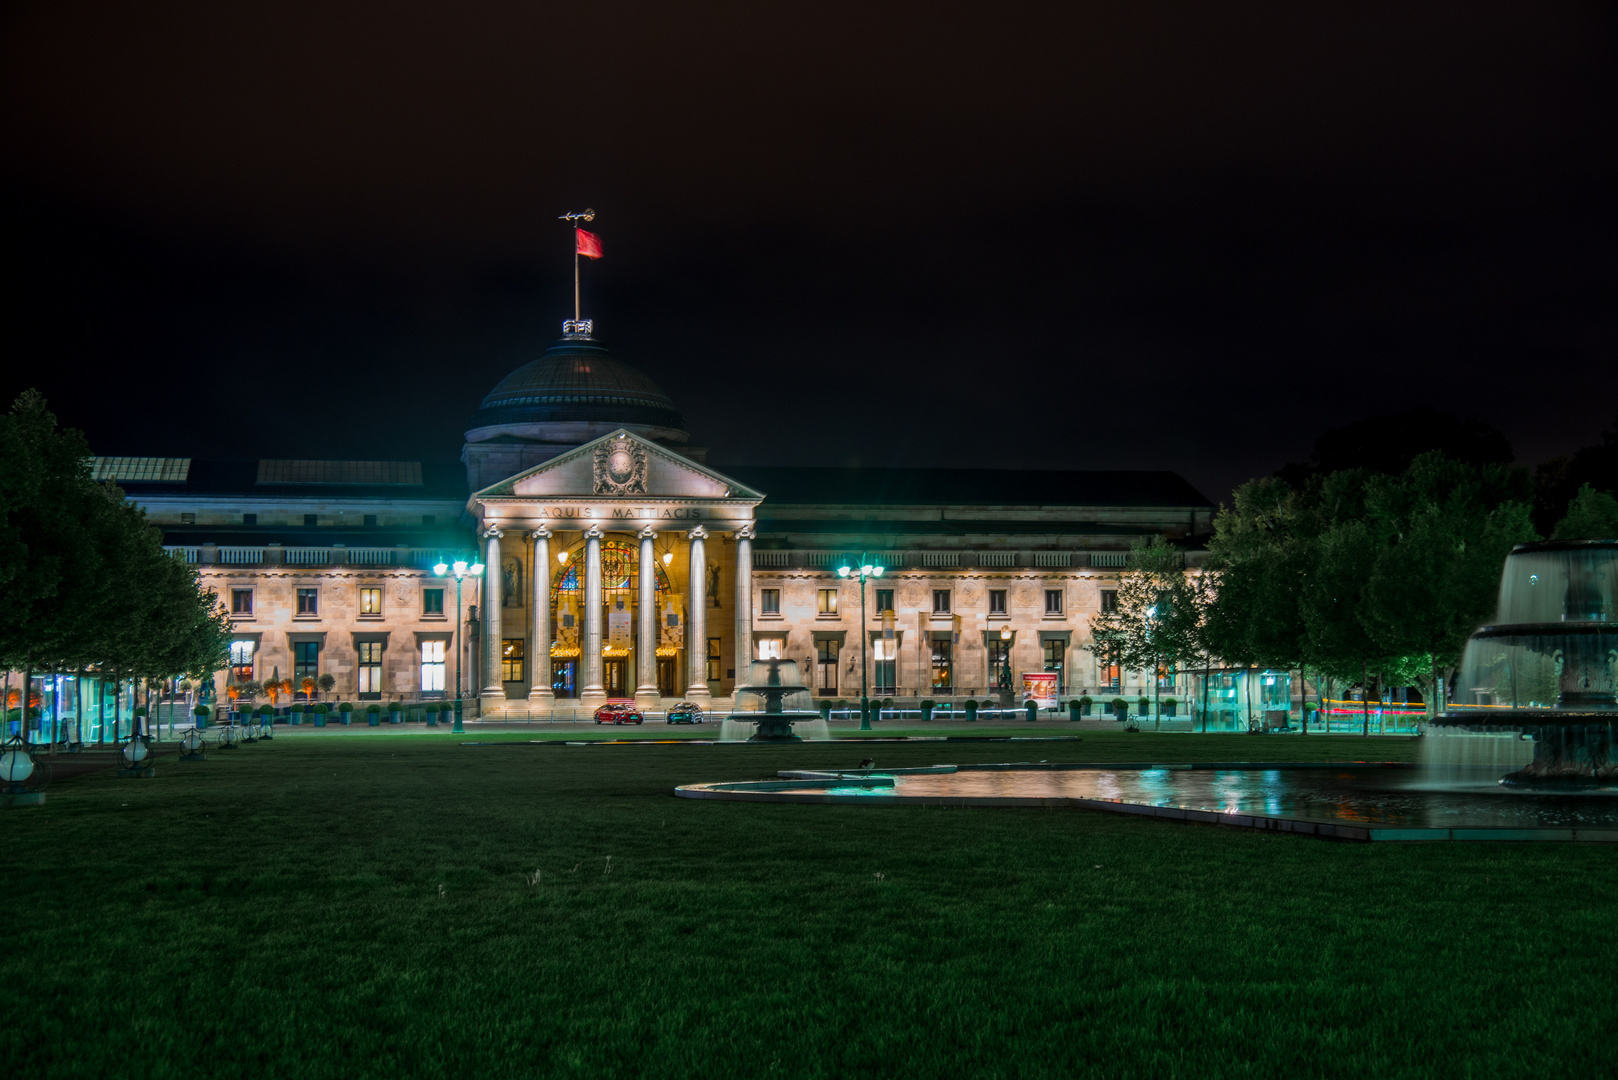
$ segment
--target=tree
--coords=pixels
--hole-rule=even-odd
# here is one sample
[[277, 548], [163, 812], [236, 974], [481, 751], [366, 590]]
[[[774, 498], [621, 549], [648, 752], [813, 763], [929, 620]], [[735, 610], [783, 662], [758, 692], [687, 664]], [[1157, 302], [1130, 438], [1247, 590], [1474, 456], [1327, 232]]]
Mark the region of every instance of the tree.
[[1195, 617], [1192, 610], [1183, 553], [1159, 536], [1150, 541], [1138, 540], [1132, 545], [1128, 567], [1120, 576], [1115, 610], [1095, 617], [1092, 621], [1092, 642], [1083, 647], [1108, 663], [1116, 663], [1125, 668], [1152, 672], [1155, 698], [1158, 693], [1158, 671], [1165, 665], [1176, 664], [1195, 651], [1186, 634]]
[[1430, 714], [1435, 707], [1441, 672], [1453, 670], [1472, 631], [1494, 612], [1502, 563], [1515, 544], [1537, 538], [1530, 521], [1531, 485], [1526, 471], [1497, 465], [1471, 466], [1436, 453], [1420, 455], [1400, 478], [1380, 478], [1367, 486], [1367, 519], [1382, 532], [1382, 541], [1366, 585], [1361, 620], [1388, 655], [1425, 659]]
[[1551, 535], [1556, 540], [1591, 539], [1618, 539], [1618, 499], [1609, 493], [1594, 490], [1589, 484], [1584, 484], [1568, 506], [1567, 513], [1557, 524]]

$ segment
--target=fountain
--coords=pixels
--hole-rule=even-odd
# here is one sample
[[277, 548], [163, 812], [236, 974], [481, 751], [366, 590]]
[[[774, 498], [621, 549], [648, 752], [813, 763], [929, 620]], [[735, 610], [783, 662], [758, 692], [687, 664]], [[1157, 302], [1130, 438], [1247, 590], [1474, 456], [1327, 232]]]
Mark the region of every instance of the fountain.
[[1477, 629], [1466, 646], [1451, 707], [1435, 720], [1434, 758], [1451, 763], [1516, 767], [1497, 781], [1510, 788], [1566, 790], [1618, 787], [1618, 763], [1612, 755], [1618, 716], [1614, 671], [1618, 643], [1618, 540], [1545, 541], [1518, 545], [1505, 562], [1495, 623]]
[[738, 687], [735, 692], [735, 708], [725, 724], [756, 724], [756, 731], [748, 738], [747, 742], [799, 742], [803, 739], [792, 730], [795, 723], [824, 725], [823, 717], [812, 706], [811, 689], [800, 684], [799, 668], [795, 661], [786, 659], [765, 659], [751, 662], [748, 672], [748, 685]]

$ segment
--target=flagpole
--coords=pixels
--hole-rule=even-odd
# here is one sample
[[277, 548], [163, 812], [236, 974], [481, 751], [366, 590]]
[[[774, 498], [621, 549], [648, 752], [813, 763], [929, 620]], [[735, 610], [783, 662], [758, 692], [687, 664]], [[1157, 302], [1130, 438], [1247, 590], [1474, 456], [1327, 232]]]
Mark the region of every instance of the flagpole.
[[587, 209], [581, 213], [570, 212], [559, 216], [559, 220], [566, 220], [575, 228], [574, 261], [574, 277], [575, 317], [573, 321], [575, 326], [582, 321], [580, 297], [579, 242], [579, 221], [593, 221], [595, 214], [593, 209]]

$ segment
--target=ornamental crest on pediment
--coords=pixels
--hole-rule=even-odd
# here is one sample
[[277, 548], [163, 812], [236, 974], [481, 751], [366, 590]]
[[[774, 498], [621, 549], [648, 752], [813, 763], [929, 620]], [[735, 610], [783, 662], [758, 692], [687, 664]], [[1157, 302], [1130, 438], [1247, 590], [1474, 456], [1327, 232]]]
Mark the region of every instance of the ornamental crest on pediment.
[[593, 493], [601, 495], [647, 494], [647, 455], [644, 447], [629, 438], [621, 437], [604, 442], [595, 449], [593, 461]]

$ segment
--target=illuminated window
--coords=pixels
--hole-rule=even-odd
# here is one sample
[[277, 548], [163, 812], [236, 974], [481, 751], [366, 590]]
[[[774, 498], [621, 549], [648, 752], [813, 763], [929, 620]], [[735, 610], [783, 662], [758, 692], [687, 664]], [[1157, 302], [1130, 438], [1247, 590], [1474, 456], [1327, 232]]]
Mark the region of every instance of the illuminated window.
[[253, 612], [253, 589], [231, 589], [231, 614], [238, 616], [251, 616]]
[[423, 589], [423, 614], [427, 616], [444, 616], [444, 589]]
[[780, 659], [782, 654], [782, 640], [777, 637], [761, 637], [756, 640], [757, 659], [763, 660], [772, 659]]
[[1007, 590], [1001, 589], [993, 589], [988, 591], [989, 605], [989, 615], [1003, 615], [1007, 613]]
[[297, 588], [296, 593], [296, 616], [318, 616], [318, 588]]
[[708, 638], [706, 648], [707, 680], [711, 683], [720, 681], [720, 666], [721, 658], [719, 638]]
[[1061, 589], [1046, 589], [1045, 594], [1045, 614], [1061, 614], [1063, 610], [1063, 594]]
[[358, 670], [358, 691], [361, 699], [379, 699], [382, 691], [382, 643], [378, 641], [358, 642], [357, 648], [359, 665]]
[[1117, 590], [1100, 590], [1100, 613], [1105, 614], [1116, 613], [1118, 609], [1117, 596]]
[[502, 682], [520, 682], [524, 680], [525, 638], [507, 638], [503, 640], [502, 659]]
[[421, 646], [421, 691], [443, 691], [445, 687], [445, 665], [446, 641], [422, 641]]
[[[835, 588], [818, 590], [818, 613], [822, 615], [833, 615], [837, 614], [838, 592]], [[878, 611], [882, 610], [879, 604]]]
[[934, 614], [948, 614], [951, 610], [951, 600], [950, 589], [936, 589], [932, 591], [933, 601], [932, 609]]
[[1066, 647], [1066, 643], [1059, 640], [1047, 640], [1044, 644], [1044, 671], [1056, 673], [1059, 692], [1065, 689], [1065, 666], [1064, 662]]
[[760, 610], [762, 615], [780, 615], [780, 590], [772, 588], [761, 589], [760, 598]]
[[378, 587], [360, 587], [360, 615], [373, 617], [382, 615], [382, 589]]
[[252, 640], [239, 640], [230, 642], [230, 663], [235, 682], [241, 683], [253, 680], [255, 644]]
[[952, 642], [946, 639], [932, 641], [931, 687], [936, 692], [948, 692], [952, 686], [951, 658]]
[[874, 659], [872, 675], [877, 692], [891, 694], [896, 691], [897, 658], [899, 641], [895, 638], [877, 638], [872, 642]]
[[840, 652], [840, 643], [833, 639], [826, 639], [817, 642], [817, 666], [819, 677], [819, 688], [822, 696], [834, 696], [838, 686], [837, 664]]
[[196, 517], [195, 513], [181, 513], [180, 518], [181, 524], [188, 525], [196, 524]]
[[988, 675], [987, 685], [990, 689], [997, 690], [1004, 689], [1010, 686], [1009, 658], [1011, 642], [997, 637], [991, 637], [988, 642], [987, 649]]

